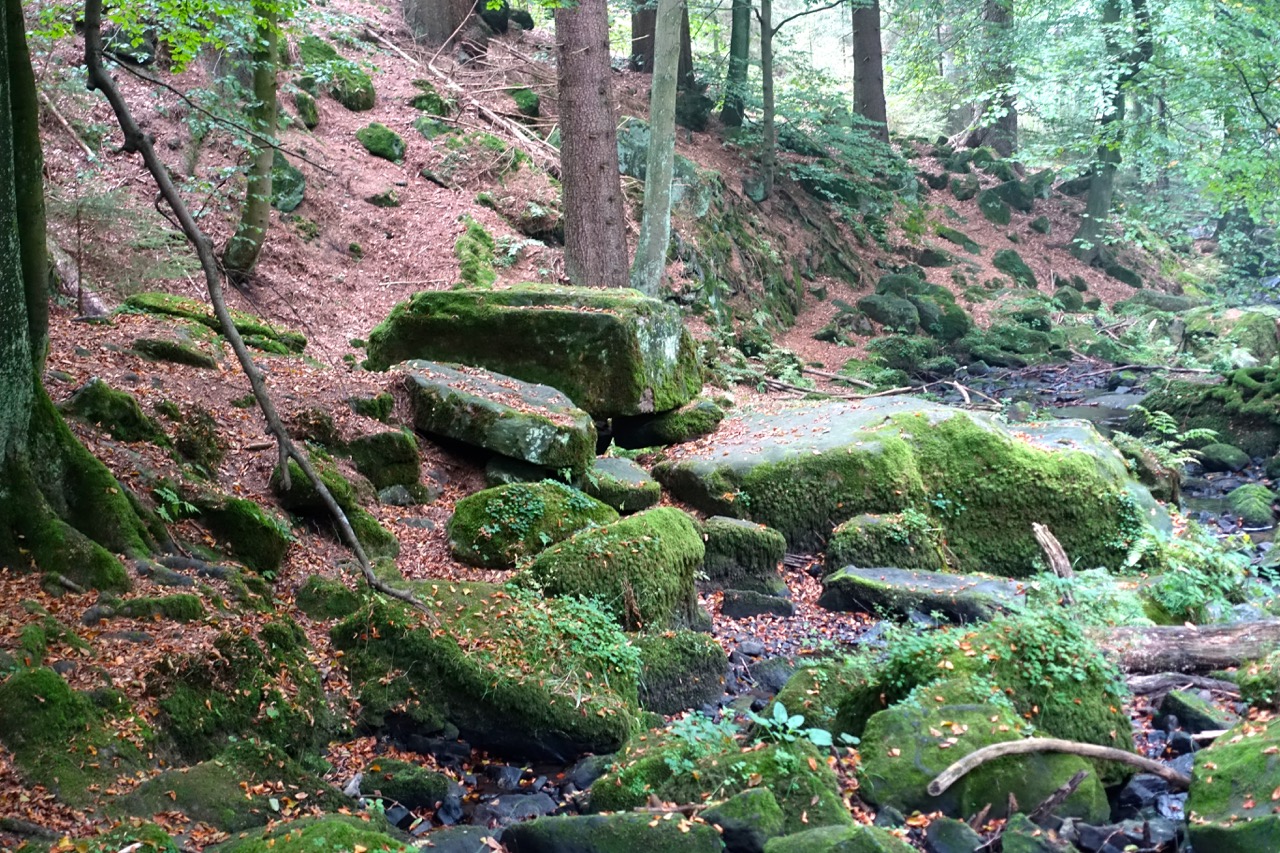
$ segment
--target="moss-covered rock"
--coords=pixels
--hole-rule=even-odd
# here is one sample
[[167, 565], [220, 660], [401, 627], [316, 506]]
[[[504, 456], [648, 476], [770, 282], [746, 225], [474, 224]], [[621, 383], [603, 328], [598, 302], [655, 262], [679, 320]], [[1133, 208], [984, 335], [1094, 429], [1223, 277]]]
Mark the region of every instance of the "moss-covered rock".
[[[348, 478], [332, 464], [314, 458], [312, 464], [323, 483], [345, 515], [355, 535], [370, 557], [396, 557], [399, 552], [399, 541], [362, 506], [359, 492]], [[332, 520], [328, 508], [315, 488], [295, 461], [288, 460], [289, 484], [287, 489], [279, 466], [272, 472], [271, 487], [287, 510], [320, 519]]]
[[1232, 513], [1239, 517], [1247, 527], [1269, 527], [1274, 523], [1272, 506], [1276, 499], [1276, 494], [1263, 485], [1256, 483], [1247, 483], [1236, 488], [1227, 495], [1227, 501]]
[[612, 508], [580, 491], [561, 483], [549, 480], [537, 483], [518, 483], [483, 490], [458, 501], [448, 527], [451, 549], [455, 557], [469, 564], [493, 568], [513, 568], [521, 558], [532, 557], [550, 545], [564, 540], [586, 527], [616, 521], [619, 515]]
[[972, 199], [977, 195], [981, 188], [978, 177], [974, 175], [969, 175], [962, 177], [954, 177], [950, 179], [949, 188], [952, 195], [957, 201], [967, 201]]
[[538, 117], [540, 113], [540, 99], [538, 94], [527, 88], [519, 88], [508, 91], [518, 112], [522, 115], [528, 117]]
[[[211, 308], [198, 300], [160, 292], [145, 292], [132, 295], [125, 300], [124, 309], [137, 312], [179, 317], [200, 323], [220, 333], [221, 325]], [[299, 333], [280, 328], [258, 317], [233, 310], [231, 314], [234, 325], [241, 335], [246, 337], [256, 336], [282, 344], [290, 353], [301, 353], [306, 347], [306, 338]]]
[[574, 406], [568, 397], [548, 386], [532, 384], [481, 369], [414, 360], [402, 365], [413, 411], [414, 427], [421, 432], [441, 435], [550, 470], [566, 469], [573, 476], [581, 476], [595, 460], [596, 430], [591, 416]]
[[397, 163], [403, 159], [406, 149], [403, 139], [395, 132], [381, 123], [374, 122], [356, 131], [356, 138], [371, 155]]
[[1001, 226], [1008, 225], [1011, 220], [1011, 210], [1007, 203], [992, 189], [987, 189], [979, 193], [977, 197], [977, 203], [982, 216], [990, 222]]
[[[973, 770], [937, 798], [927, 794], [928, 783], [953, 762], [983, 747], [1021, 738], [1022, 721], [1006, 706], [981, 701], [986, 689], [959, 679], [931, 686], [918, 697], [877, 713], [868, 720], [860, 746], [862, 795], [875, 805], [893, 807], [905, 813], [940, 811], [966, 820], [990, 804], [992, 816], [1007, 817], [1010, 794], [1020, 803], [1039, 803], [1079, 771], [1090, 769], [1082, 758], [1063, 754], [1041, 753], [1003, 758]], [[1104, 789], [1092, 772], [1057, 812], [1060, 816], [1076, 816], [1094, 824], [1107, 820], [1110, 812]]]
[[465, 228], [454, 244], [454, 253], [459, 263], [460, 285], [473, 288], [491, 288], [496, 281], [495, 260], [495, 243], [493, 238], [481, 224], [469, 216], [463, 216]]
[[1012, 249], [1005, 249], [996, 252], [992, 262], [994, 267], [1010, 276], [1014, 281], [1023, 286], [1031, 288], [1037, 287], [1037, 280], [1035, 274], [1026, 264], [1018, 253]]
[[511, 825], [501, 835], [502, 845], [515, 853], [616, 853], [627, 850], [669, 851], [673, 853], [719, 853], [723, 848], [719, 835], [713, 827], [704, 823], [658, 819], [642, 814], [613, 814], [609, 815], [571, 815], [544, 817]]
[[1280, 842], [1280, 816], [1274, 811], [1271, 793], [1280, 786], [1280, 721], [1245, 722], [1214, 742], [1212, 746], [1196, 753], [1186, 807], [1188, 838], [1195, 848], [1223, 853], [1247, 853], [1275, 848]]
[[218, 363], [213, 357], [191, 345], [169, 339], [143, 337], [135, 340], [131, 348], [137, 354], [151, 361], [160, 361], [208, 369], [215, 369]]
[[299, 119], [308, 130], [314, 130], [320, 124], [320, 117], [317, 103], [313, 95], [304, 90], [300, 89], [294, 93], [294, 105]]
[[[397, 307], [369, 336], [367, 367], [380, 370], [410, 358], [437, 359], [483, 367], [524, 381], [555, 387], [596, 418], [667, 411], [683, 405], [699, 392], [703, 377], [694, 344], [675, 307], [630, 290], [559, 287], [526, 284], [506, 290], [463, 290], [419, 293]], [[509, 341], [522, 341], [521, 347], [510, 347]]]
[[424, 79], [417, 79], [413, 81], [413, 85], [417, 92], [410, 101], [410, 105], [416, 109], [435, 116], [448, 116], [452, 111], [452, 104], [440, 95], [431, 81]]
[[372, 109], [376, 102], [375, 88], [369, 75], [353, 62], [343, 59], [332, 45], [317, 36], [307, 35], [299, 41], [299, 58], [306, 71], [328, 80], [328, 91], [336, 100], [349, 110], [358, 112]]
[[256, 635], [237, 632], [220, 634], [212, 644], [217, 654], [203, 652], [166, 656], [159, 661], [147, 681], [148, 691], [159, 700], [161, 730], [185, 758], [197, 761], [211, 759], [232, 740], [252, 735], [278, 745], [293, 757], [303, 756], [328, 740], [335, 730], [335, 717], [329, 706], [319, 673], [308, 659], [306, 639], [297, 625], [285, 618], [263, 624]]
[[770, 791], [762, 788], [753, 788], [741, 792], [706, 810], [701, 815], [706, 822], [719, 828], [726, 849], [736, 851], [763, 851], [767, 842], [771, 839], [782, 835], [784, 827], [784, 817], [776, 799]]
[[702, 528], [705, 545], [703, 572], [712, 588], [750, 590], [773, 595], [785, 592], [787, 588], [778, 573], [778, 566], [785, 555], [786, 541], [780, 532], [765, 526], [740, 519], [723, 516], [713, 516], [705, 521]]
[[936, 225], [935, 230], [938, 236], [961, 247], [967, 252], [971, 254], [976, 254], [981, 251], [981, 246], [974, 240], [966, 234], [956, 229], [942, 225]]
[[871, 294], [857, 301], [857, 309], [874, 321], [886, 327], [907, 332], [914, 332], [920, 322], [919, 312], [915, 305], [903, 297], [890, 294]]
[[1021, 607], [1019, 584], [987, 575], [964, 575], [886, 567], [882, 568], [860, 568], [848, 566], [824, 577], [819, 605], [830, 610], [859, 612], [905, 618], [913, 614], [939, 614], [948, 619], [960, 622], [981, 621]]
[[167, 438], [161, 428], [143, 412], [136, 398], [127, 392], [114, 389], [103, 380], [94, 378], [80, 388], [60, 407], [63, 412], [97, 425], [108, 432], [116, 440], [130, 442], [149, 441], [167, 443]]
[[650, 416], [613, 417], [614, 442], [620, 447], [631, 449], [679, 444], [713, 433], [726, 414], [722, 408], [709, 400], [698, 399], [672, 411]]
[[299, 610], [312, 619], [338, 619], [347, 617], [360, 608], [362, 598], [339, 580], [311, 575], [296, 592], [295, 602]]
[[[278, 150], [273, 154], [271, 205], [282, 213], [291, 213], [299, 207], [305, 196], [306, 180], [301, 170], [291, 164], [285, 156]], [[312, 123], [309, 128], [316, 126]], [[314, 101], [311, 102], [314, 110]]]
[[943, 532], [956, 569], [1025, 578], [1041, 553], [1030, 528], [1033, 521], [1049, 525], [1069, 553], [1086, 565], [1119, 568], [1128, 553], [1128, 542], [1154, 522], [1166, 519], [1145, 489], [1130, 480], [1122, 457], [1083, 421], [1019, 425], [1016, 430], [985, 414], [969, 413], [910, 397], [858, 401], [857, 406], [842, 402], [800, 403], [764, 411], [740, 410], [727, 420], [726, 442], [712, 441], [654, 469], [668, 491], [705, 512], [748, 518], [780, 530], [794, 548], [822, 547], [835, 525], [863, 513], [920, 512]]
[[359, 693], [363, 725], [375, 729], [394, 727], [407, 736], [440, 734], [451, 723], [471, 744], [507, 755], [569, 762], [586, 752], [607, 753], [617, 749], [633, 731], [641, 714], [637, 702], [639, 654], [608, 616], [593, 605], [577, 600], [545, 599], [541, 595], [467, 585], [430, 585], [420, 591], [430, 606], [449, 617], [438, 623], [398, 603], [373, 601], [335, 627], [331, 633]]
[[820, 827], [773, 839], [764, 845], [764, 853], [909, 853], [915, 849], [909, 844], [882, 827], [860, 824]]
[[826, 567], [832, 571], [848, 566], [864, 568], [875, 567], [889, 567], [943, 571], [947, 565], [940, 529], [919, 511], [890, 514], [862, 514], [838, 525], [832, 533], [826, 554]]
[[183, 409], [181, 419], [174, 428], [174, 445], [180, 456], [214, 477], [228, 450], [228, 443], [221, 431], [218, 421], [208, 409], [196, 403]]
[[[236, 832], [267, 824], [279, 811], [299, 805], [330, 810], [353, 806], [351, 800], [317, 776], [305, 770], [285, 752], [269, 744], [249, 740], [233, 744], [214, 758], [188, 768], [170, 769], [149, 780], [120, 800], [117, 807], [126, 813], [143, 817], [178, 811], [194, 821], [201, 821], [226, 832]], [[271, 799], [276, 800], [279, 809], [271, 806]]]
[[1034, 189], [1030, 184], [1014, 179], [1009, 179], [991, 188], [991, 192], [1014, 209], [1028, 213], [1033, 210], [1036, 195]]
[[366, 797], [381, 798], [399, 803], [409, 809], [434, 809], [450, 792], [452, 780], [444, 774], [428, 770], [419, 765], [392, 758], [377, 758], [366, 767], [360, 789]]
[[718, 642], [707, 634], [681, 630], [667, 633], [641, 635], [636, 642], [641, 654], [640, 701], [644, 709], [663, 715], [671, 715], [712, 703], [723, 694], [724, 678], [728, 665], [727, 656]]
[[1229, 444], [1218, 442], [1202, 447], [1199, 452], [1199, 460], [1204, 470], [1212, 472], [1237, 472], [1243, 470], [1250, 462], [1250, 456], [1239, 448]]
[[1223, 731], [1233, 728], [1241, 722], [1240, 716], [1232, 711], [1223, 710], [1194, 692], [1187, 690], [1171, 690], [1160, 702], [1159, 713], [1152, 718], [1153, 726], [1167, 731], [1171, 718], [1176, 719], [1178, 726], [1192, 734], [1208, 731]]
[[228, 553], [258, 573], [273, 573], [279, 570], [294, 539], [285, 523], [251, 500], [207, 492], [196, 497], [193, 502], [200, 512], [200, 520]]
[[345, 444], [344, 451], [351, 459], [357, 470], [371, 482], [375, 489], [383, 489], [393, 485], [412, 485], [418, 483], [420, 475], [420, 459], [417, 440], [411, 433], [401, 430], [389, 430], [361, 436]]
[[171, 595], [154, 597], [141, 597], [123, 600], [112, 607], [116, 615], [141, 619], [167, 619], [180, 622], [195, 621], [205, 617], [205, 609], [199, 597], [189, 593], [179, 593]]
[[388, 392], [382, 392], [376, 395], [356, 395], [349, 398], [347, 402], [355, 413], [385, 423], [389, 420], [394, 409], [395, 401], [393, 395]]
[[[1262, 368], [1235, 370], [1221, 382], [1211, 383], [1182, 380], [1155, 380], [1150, 384], [1151, 392], [1142, 405], [1152, 411], [1162, 411], [1174, 416], [1180, 429], [1207, 428], [1217, 432], [1218, 441], [1239, 448], [1250, 456], [1269, 457], [1280, 448], [1280, 372]], [[1144, 426], [1143, 420], [1135, 415], [1128, 425], [1131, 432], [1140, 432]]]
[[646, 804], [651, 795], [667, 802], [701, 802], [711, 791], [724, 798], [753, 787], [771, 790], [784, 815], [784, 832], [793, 833], [812, 827], [853, 824], [851, 816], [841, 800], [836, 776], [816, 749], [806, 741], [744, 748], [725, 731], [699, 733], [699, 737], [683, 737], [672, 729], [637, 734], [618, 755], [609, 771], [590, 787], [589, 808], [593, 811], [622, 811]]
[[222, 853], [316, 853], [320, 851], [353, 851], [360, 849], [389, 853], [410, 853], [414, 849], [387, 833], [394, 831], [385, 821], [372, 823], [360, 817], [332, 815], [280, 823], [259, 834], [231, 840], [219, 848]]
[[588, 596], [598, 598], [627, 630], [671, 628], [697, 624], [697, 603], [693, 579], [706, 550], [694, 520], [681, 510], [667, 507], [651, 509], [601, 527], [588, 528], [540, 553], [527, 570], [531, 579], [550, 595]]
[[646, 509], [658, 503], [661, 493], [661, 486], [644, 469], [631, 460], [618, 457], [599, 457], [584, 477], [582, 487], [585, 492], [621, 513], [631, 513]]
[[1070, 312], [1077, 312], [1083, 310], [1084, 306], [1084, 299], [1078, 291], [1072, 287], [1066, 286], [1055, 289], [1053, 297], [1055, 302], [1062, 307], [1063, 310]]

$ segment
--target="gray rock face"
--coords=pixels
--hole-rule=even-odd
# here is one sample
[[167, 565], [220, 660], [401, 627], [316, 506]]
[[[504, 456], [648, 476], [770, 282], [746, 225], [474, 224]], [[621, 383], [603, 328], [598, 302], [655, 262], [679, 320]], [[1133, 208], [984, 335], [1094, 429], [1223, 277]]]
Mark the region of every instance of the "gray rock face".
[[628, 459], [609, 457], [603, 457], [596, 460], [593, 467], [586, 477], [582, 487], [585, 492], [622, 513], [636, 512], [654, 506], [660, 498], [661, 488], [645, 469]]
[[414, 427], [421, 432], [447, 437], [519, 460], [555, 470], [568, 467], [576, 476], [585, 472], [595, 459], [596, 430], [590, 415], [575, 407], [565, 395], [548, 386], [536, 385], [480, 369], [423, 361], [410, 361], [401, 366], [413, 408]]
[[824, 579], [819, 605], [830, 610], [907, 615], [914, 611], [925, 614], [939, 613], [956, 622], [980, 621], [1020, 606], [1019, 585], [1012, 581], [981, 575], [959, 575], [894, 568], [865, 568], [845, 567]]

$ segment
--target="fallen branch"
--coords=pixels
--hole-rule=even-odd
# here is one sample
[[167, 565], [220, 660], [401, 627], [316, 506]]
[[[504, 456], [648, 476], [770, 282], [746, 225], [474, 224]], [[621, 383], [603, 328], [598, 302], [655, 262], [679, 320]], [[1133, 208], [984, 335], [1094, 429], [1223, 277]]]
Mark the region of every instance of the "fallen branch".
[[[1054, 574], [1063, 579], [1069, 579], [1075, 577], [1070, 561], [1063, 547], [1046, 525], [1033, 521], [1032, 526], [1034, 536], [1044, 553]], [[1069, 597], [1067, 603], [1071, 603]]]
[[1027, 738], [1027, 739], [997, 743], [977, 750], [961, 758], [938, 775], [927, 787], [928, 794], [935, 797], [939, 796], [965, 775], [984, 764], [1005, 756], [1052, 752], [1071, 754], [1089, 758], [1109, 760], [1125, 763], [1167, 780], [1173, 790], [1184, 790], [1190, 787], [1190, 777], [1160, 762], [1121, 749], [1050, 738]]
[[209, 297], [222, 329], [247, 377], [270, 432], [276, 439], [284, 489], [289, 489], [288, 460], [294, 459], [335, 520], [343, 539], [355, 554], [366, 582], [372, 588], [387, 595], [410, 603], [429, 614], [425, 607], [411, 594], [390, 587], [376, 577], [368, 558], [344, 512], [303, 453], [294, 444], [276, 410], [262, 374], [255, 364], [229, 313], [222, 290], [221, 271], [214, 256], [212, 244], [187, 208], [166, 167], [156, 153], [151, 139], [138, 125], [115, 83], [102, 64], [101, 26], [102, 0], [86, 0], [84, 15], [85, 57], [89, 90], [100, 90], [108, 100], [124, 136], [122, 152], [140, 154], [160, 193], [176, 217], [185, 236], [195, 250], [204, 273]]
[[1149, 675], [1131, 675], [1127, 680], [1128, 687], [1133, 694], [1151, 696], [1164, 694], [1176, 689], [1184, 689], [1190, 687], [1209, 690], [1235, 696], [1239, 696], [1239, 687], [1234, 682], [1190, 674], [1176, 673], [1160, 673]]
[[92, 163], [96, 163], [98, 159], [96, 154], [74, 129], [60, 112], [46, 93], [42, 90], [39, 94], [42, 101], [53, 117], [57, 122], [77, 144], [88, 160]]
[[1028, 819], [1033, 823], [1039, 823], [1051, 815], [1070, 797], [1089, 774], [1087, 770], [1080, 770], [1070, 779], [1051, 794], [1027, 815]]
[[1246, 661], [1264, 657], [1280, 645], [1280, 620], [1265, 620], [1222, 625], [1198, 626], [1162, 626], [1138, 628], [1119, 628], [1099, 637], [1099, 644], [1112, 655], [1126, 673], [1140, 674], [1192, 672], [1200, 673], [1226, 669]]
[[57, 574], [53, 577], [60, 585], [74, 592], [82, 594], [88, 592], [84, 587], [62, 574]]

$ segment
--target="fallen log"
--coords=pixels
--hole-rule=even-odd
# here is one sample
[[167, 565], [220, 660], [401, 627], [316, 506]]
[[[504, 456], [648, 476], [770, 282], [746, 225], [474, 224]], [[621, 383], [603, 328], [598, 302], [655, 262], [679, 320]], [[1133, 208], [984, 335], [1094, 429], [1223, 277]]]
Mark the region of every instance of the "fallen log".
[[1118, 628], [1099, 638], [1099, 645], [1113, 657], [1123, 671], [1129, 674], [1186, 673], [1202, 673], [1236, 666], [1245, 661], [1261, 658], [1280, 647], [1280, 620], [1265, 620], [1222, 625], [1198, 626], [1163, 626], [1140, 628]]
[[1239, 687], [1234, 682], [1183, 673], [1160, 673], [1148, 675], [1135, 675], [1128, 678], [1127, 683], [1131, 692], [1136, 695], [1152, 696], [1153, 701], [1173, 690], [1193, 688], [1209, 690], [1239, 696]]

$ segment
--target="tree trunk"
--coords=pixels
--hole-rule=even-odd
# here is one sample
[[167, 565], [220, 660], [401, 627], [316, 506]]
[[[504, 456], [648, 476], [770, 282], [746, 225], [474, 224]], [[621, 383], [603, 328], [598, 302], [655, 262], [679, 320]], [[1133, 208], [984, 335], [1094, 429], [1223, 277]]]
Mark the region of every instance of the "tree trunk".
[[37, 121], [37, 96], [26, 46], [21, 0], [6, 0], [0, 22], [0, 154], [0, 210], [18, 212], [0, 218], [0, 554], [0, 565], [18, 570], [40, 570], [87, 587], [122, 590], [128, 588], [128, 576], [113, 552], [139, 556], [151, 550], [152, 539], [119, 483], [71, 434], [42, 387], [40, 378], [48, 343], [47, 306], [48, 286], [43, 199], [42, 164]]
[[1016, 150], [1018, 121], [1015, 92], [1016, 82], [1016, 70], [1010, 58], [1010, 34], [1014, 20], [1012, 0], [986, 0], [983, 7], [984, 50], [995, 60], [984, 63], [983, 84], [998, 93], [977, 110], [977, 121], [981, 123], [969, 136], [965, 143], [969, 147], [987, 146], [1002, 156], [1008, 157]]
[[475, 0], [403, 0], [404, 15], [416, 40], [430, 44], [442, 45], [453, 36], [475, 7]]
[[772, 194], [776, 178], [777, 143], [775, 121], [775, 99], [773, 73], [773, 35], [771, 0], [760, 0], [762, 90], [763, 102], [761, 170], [763, 198], [769, 198]]
[[887, 112], [884, 89], [883, 57], [879, 0], [871, 0], [865, 5], [854, 5], [852, 11], [855, 109], [865, 119], [876, 124], [872, 134], [887, 144], [889, 139], [887, 127]]
[[665, 268], [667, 248], [670, 238], [671, 194], [673, 171], [675, 127], [675, 108], [681, 35], [680, 31], [681, 13], [687, 14], [683, 0], [659, 0], [655, 33], [655, 61], [650, 100], [650, 132], [644, 190], [644, 205], [636, 254], [631, 273], [631, 286], [649, 295], [657, 295]]
[[[655, 57], [656, 45], [655, 31], [659, 12], [660, 0], [649, 0], [643, 6], [637, 5], [631, 14], [631, 53], [629, 63], [632, 70], [652, 74], [657, 66]], [[683, 90], [691, 87], [694, 82], [691, 41], [691, 29], [686, 6], [682, 13], [679, 38], [680, 51], [678, 59], [678, 87]]]
[[[272, 169], [276, 149], [255, 140], [256, 147], [247, 180], [246, 197], [239, 224], [224, 253], [223, 265], [229, 278], [234, 282], [245, 280], [255, 267], [261, 252], [270, 223], [272, 188]], [[249, 125], [257, 134], [268, 139], [274, 139], [277, 127], [277, 102], [278, 32], [276, 13], [265, 4], [255, 4], [260, 20], [257, 36], [258, 41], [253, 54], [253, 89], [254, 103], [249, 112]]]
[[565, 219], [565, 273], [574, 284], [609, 287], [628, 286], [628, 258], [616, 139], [616, 123], [612, 107], [607, 8], [605, 0], [581, 0], [574, 8], [561, 7], [555, 11], [561, 132], [561, 165]]
[[1261, 658], [1280, 647], [1280, 620], [1192, 627], [1164, 626], [1145, 628], [1119, 628], [1100, 639], [1100, 645], [1108, 651], [1126, 673], [1143, 674], [1175, 672], [1200, 673], [1223, 669]]
[[740, 127], [743, 120], [744, 101], [750, 54], [752, 6], [751, 0], [733, 0], [728, 67], [725, 85], [725, 93], [721, 116], [722, 121], [726, 127]]
[[692, 52], [691, 28], [687, 4], [682, 4], [680, 39], [680, 50], [678, 62], [678, 86], [680, 90], [689, 90], [694, 88], [696, 83], [693, 64]]

